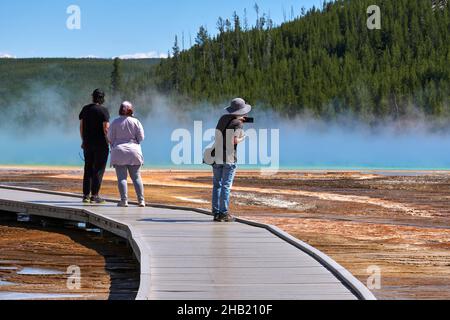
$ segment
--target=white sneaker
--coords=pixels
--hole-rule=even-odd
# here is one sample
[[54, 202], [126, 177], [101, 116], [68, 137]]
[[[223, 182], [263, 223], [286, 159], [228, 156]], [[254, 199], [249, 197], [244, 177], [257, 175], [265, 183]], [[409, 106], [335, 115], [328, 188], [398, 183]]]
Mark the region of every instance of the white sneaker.
[[140, 201], [139, 203], [139, 207], [144, 208], [146, 207], [146, 205], [145, 201]]
[[120, 201], [117, 206], [120, 207], [125, 207], [123, 208], [128, 207], [128, 201]]

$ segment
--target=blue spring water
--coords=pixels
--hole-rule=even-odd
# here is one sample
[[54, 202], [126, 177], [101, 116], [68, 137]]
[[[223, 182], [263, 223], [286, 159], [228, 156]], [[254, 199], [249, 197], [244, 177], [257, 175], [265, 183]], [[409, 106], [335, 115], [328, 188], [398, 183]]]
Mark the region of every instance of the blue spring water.
[[[280, 169], [372, 169], [395, 170], [405, 169], [414, 170], [446, 170], [450, 168], [450, 134], [429, 133], [425, 131], [412, 129], [399, 133], [387, 127], [372, 132], [362, 127], [324, 126], [309, 125], [308, 123], [284, 122], [261, 116], [252, 128], [280, 129]], [[45, 128], [38, 132], [32, 132], [22, 135], [10, 130], [0, 133], [0, 165], [27, 165], [82, 166], [83, 162], [76, 122], [68, 131]], [[171, 141], [172, 132], [178, 128], [184, 128], [193, 133], [193, 121], [206, 119], [192, 117], [183, 121], [171, 121], [167, 119], [159, 119], [149, 118], [142, 121], [146, 130], [147, 137], [142, 146], [146, 160], [146, 168], [199, 169], [210, 169], [204, 165], [190, 165], [175, 166], [171, 160], [171, 150], [177, 143]], [[204, 128], [214, 128], [216, 116], [205, 121]], [[257, 168], [260, 166], [252, 164], [247, 168]], [[205, 141], [203, 147], [208, 146]]]

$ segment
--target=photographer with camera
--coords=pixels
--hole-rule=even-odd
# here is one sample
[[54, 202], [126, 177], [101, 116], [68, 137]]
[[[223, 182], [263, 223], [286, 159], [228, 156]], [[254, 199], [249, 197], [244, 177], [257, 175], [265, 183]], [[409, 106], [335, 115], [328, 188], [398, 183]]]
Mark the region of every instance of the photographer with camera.
[[221, 117], [216, 128], [215, 143], [214, 149], [209, 151], [213, 161], [208, 161], [213, 167], [213, 176], [212, 212], [214, 215], [214, 221], [219, 222], [232, 222], [235, 220], [229, 213], [229, 208], [230, 194], [236, 172], [237, 164], [237, 145], [244, 141], [245, 137], [243, 129], [245, 123], [253, 122], [253, 119], [246, 117], [253, 108], [240, 98], [237, 98], [232, 101], [230, 106], [225, 109], [228, 113]]

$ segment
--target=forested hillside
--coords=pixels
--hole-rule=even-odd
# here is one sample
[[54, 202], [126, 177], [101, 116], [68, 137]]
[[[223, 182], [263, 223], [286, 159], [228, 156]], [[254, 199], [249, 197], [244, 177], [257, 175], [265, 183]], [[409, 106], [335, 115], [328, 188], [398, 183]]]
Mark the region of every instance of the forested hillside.
[[171, 59], [161, 61], [157, 68], [158, 88], [165, 93], [176, 94], [191, 100], [218, 103], [235, 96], [243, 96], [252, 103], [272, 108], [286, 114], [309, 113], [319, 117], [330, 118], [349, 113], [369, 122], [377, 119], [396, 118], [419, 112], [432, 117], [450, 117], [449, 99], [450, 85], [450, 26], [448, 1], [416, 0], [380, 0], [376, 2], [381, 9], [381, 30], [368, 30], [367, 25], [367, 7], [373, 4], [373, 0], [338, 0], [299, 14], [295, 20], [275, 27], [269, 17], [258, 12], [259, 18], [254, 26], [249, 27], [244, 18], [235, 14], [231, 20], [220, 18], [217, 23], [218, 35], [212, 37], [204, 27], [200, 28], [194, 48], [181, 52], [176, 39]]
[[82, 104], [89, 100], [90, 92], [97, 87], [105, 88], [110, 99], [115, 94], [114, 103], [123, 98], [132, 100], [148, 109], [155, 87], [164, 94], [191, 105], [202, 102], [218, 104], [236, 96], [242, 96], [259, 107], [266, 107], [288, 115], [305, 113], [326, 119], [333, 119], [338, 116], [350, 114], [368, 122], [417, 114], [442, 119], [450, 119], [450, 47], [449, 0], [380, 0], [376, 2], [381, 9], [381, 30], [368, 30], [367, 25], [367, 7], [374, 2], [370, 0], [338, 0], [308, 11], [302, 10], [294, 20], [276, 27], [268, 15], [255, 6], [259, 18], [254, 24], [236, 14], [230, 19], [218, 18], [216, 33], [200, 27], [194, 47], [182, 52], [176, 39], [170, 59], [128, 60], [116, 61], [116, 73], [112, 59], [0, 59], [0, 110], [14, 110], [14, 121], [24, 122], [45, 112], [45, 103], [56, 104], [68, 113], [69, 118], [73, 118]]
[[[15, 115], [13, 120], [25, 123], [32, 118], [45, 119], [48, 111], [47, 118], [51, 116], [51, 110], [59, 110], [67, 113], [67, 118], [75, 116], [83, 104], [90, 102], [90, 95], [95, 88], [102, 88], [107, 92], [109, 103], [114, 92], [112, 87], [114, 66], [113, 60], [109, 59], [0, 59], [0, 110], [8, 110], [10, 115]], [[142, 60], [121, 60], [119, 66], [120, 92], [114, 93], [118, 96], [131, 99], [145, 90], [151, 83], [150, 74], [151, 66], [159, 62], [159, 59], [144, 59]], [[4, 117], [2, 122], [12, 120]]]

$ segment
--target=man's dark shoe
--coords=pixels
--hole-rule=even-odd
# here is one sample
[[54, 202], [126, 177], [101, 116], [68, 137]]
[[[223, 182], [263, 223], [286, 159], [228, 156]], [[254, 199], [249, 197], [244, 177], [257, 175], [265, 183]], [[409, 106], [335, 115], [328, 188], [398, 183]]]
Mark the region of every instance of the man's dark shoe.
[[82, 202], [86, 204], [91, 203], [91, 201], [89, 197], [90, 196], [84, 196]]
[[214, 214], [214, 222], [220, 222], [221, 220], [220, 221], [221, 217], [220, 214]]
[[221, 215], [219, 219], [219, 222], [227, 222], [227, 223], [231, 222], [235, 222], [237, 220], [234, 217], [229, 214], [224, 214], [226, 215]]
[[91, 197], [91, 203], [96, 204], [105, 204], [106, 202], [106, 201], [98, 196], [95, 196]]

